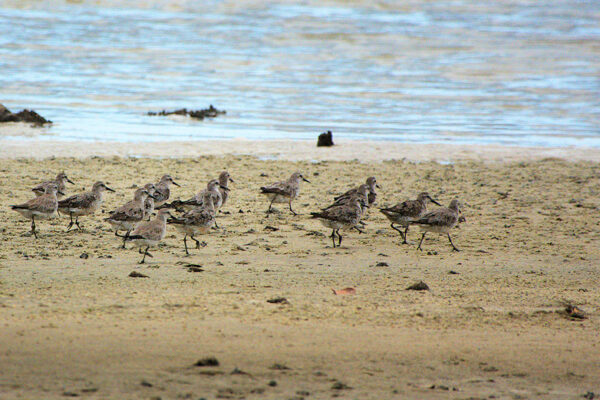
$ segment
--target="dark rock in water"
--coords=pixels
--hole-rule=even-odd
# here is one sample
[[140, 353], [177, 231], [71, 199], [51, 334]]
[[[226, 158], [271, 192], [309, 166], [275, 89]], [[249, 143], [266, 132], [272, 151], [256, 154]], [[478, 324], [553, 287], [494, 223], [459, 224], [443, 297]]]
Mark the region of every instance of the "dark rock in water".
[[332, 138], [332, 133], [329, 129], [328, 131], [319, 135], [318, 140], [317, 147], [329, 147], [334, 145]]
[[420, 281], [406, 288], [406, 290], [417, 290], [415, 291], [429, 290], [429, 288], [427, 284], [425, 282], [421, 281]]
[[172, 111], [163, 110], [159, 112], [148, 112], [147, 115], [152, 116], [182, 115], [189, 116], [196, 119], [202, 120], [205, 118], [214, 118], [219, 115], [226, 114], [226, 110], [220, 110], [216, 109], [213, 105], [210, 105], [209, 108], [197, 110], [188, 110], [184, 108]]
[[0, 103], [0, 123], [7, 122], [20, 122], [31, 123], [35, 126], [42, 126], [45, 124], [51, 124], [53, 121], [47, 120], [34, 111], [25, 109], [17, 113], [13, 113]]

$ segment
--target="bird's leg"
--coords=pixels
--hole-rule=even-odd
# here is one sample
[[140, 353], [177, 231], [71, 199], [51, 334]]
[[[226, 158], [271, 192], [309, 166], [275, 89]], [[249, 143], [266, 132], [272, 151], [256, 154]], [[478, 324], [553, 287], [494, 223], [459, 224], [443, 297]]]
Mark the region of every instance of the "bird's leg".
[[391, 223], [391, 228], [395, 230], [400, 234], [403, 239], [405, 238], [403, 232], [398, 228], [393, 224], [395, 223]]
[[409, 226], [408, 224], [405, 229], [404, 236], [402, 244], [408, 244], [407, 239], [407, 233], [409, 229], [410, 224]]
[[337, 229], [336, 233], [337, 233], [339, 240], [338, 247], [340, 247], [342, 242], [342, 237], [340, 233], [339, 234], [339, 229]]
[[418, 246], [417, 249], [417, 250], [421, 250], [422, 252], [422, 250], [421, 246], [423, 241], [426, 234], [426, 232], [424, 232], [422, 236]]
[[456, 252], [461, 251], [457, 248], [456, 248], [452, 241], [450, 234], [448, 233], [447, 235], [450, 242], [453, 248], [453, 251], [458, 251]]
[[272, 212], [272, 205], [275, 199], [275, 196], [271, 201], [269, 205], [269, 207], [267, 211], [267, 215], [268, 214]]
[[131, 231], [129, 230], [128, 230], [125, 235], [124, 237], [123, 235], [123, 243], [121, 248], [124, 249], [126, 248], [126, 243], [127, 239], [129, 236]]
[[[192, 236], [189, 237], [194, 240], [196, 243], [196, 249], [200, 249], [201, 243], [197, 239]], [[205, 243], [203, 247], [206, 246], [206, 243]]]
[[76, 217], [75, 222], [75, 224], [80, 231], [82, 231], [83, 230], [79, 224], [78, 221], [78, 217]]
[[187, 245], [187, 235], [186, 233], [183, 240], [184, 242], [184, 244], [186, 255], [189, 255], [189, 253]]
[[352, 227], [358, 231], [358, 232], [362, 234], [363, 233], [365, 232], [363, 231], [357, 227], [356, 226]]
[[220, 228], [217, 223], [216, 219], [215, 217], [215, 221], [214, 224], [215, 228], [220, 229]]
[[31, 232], [36, 239], [39, 237], [37, 237], [35, 221], [33, 214], [32, 216], [32, 221], [31, 228]]
[[332, 239], [333, 244], [333, 248], [337, 247], [336, 246], [335, 241], [335, 228], [334, 230], [333, 228], [332, 233], [330, 236]]
[[146, 255], [147, 256], [152, 258], [154, 256], [148, 252], [149, 248], [149, 246], [147, 246], [144, 252], [144, 255], [142, 261], [141, 260], [140, 264], [144, 264], [145, 262]]
[[70, 222], [67, 227], [67, 233], [70, 230], [74, 223], [73, 218], [71, 217], [73, 217], [72, 213], [69, 213], [70, 217]]
[[292, 209], [292, 205], [290, 200], [289, 204], [289, 208], [292, 213], [294, 216], [299, 215]]

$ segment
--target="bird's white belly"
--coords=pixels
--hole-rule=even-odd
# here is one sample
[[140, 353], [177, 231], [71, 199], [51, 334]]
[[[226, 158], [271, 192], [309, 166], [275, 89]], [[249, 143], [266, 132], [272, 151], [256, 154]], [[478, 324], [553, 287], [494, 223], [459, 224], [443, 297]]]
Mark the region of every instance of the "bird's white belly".
[[329, 220], [327, 219], [319, 219], [320, 221], [325, 227], [336, 230], [339, 229], [343, 229], [347, 228], [346, 224], [341, 223], [341, 222]]
[[272, 193], [268, 193], [266, 194], [268, 198], [268, 199], [274, 203], [287, 203], [291, 200], [290, 199], [289, 197], [278, 194]]
[[44, 213], [42, 212], [23, 209], [17, 209], [16, 211], [18, 212], [25, 217], [30, 219], [32, 216], [36, 219], [49, 219], [52, 215], [54, 213]]
[[159, 241], [158, 240], [142, 239], [134, 239], [133, 242], [135, 246], [140, 247], [153, 247], [157, 245], [158, 245]]
[[447, 234], [451, 229], [453, 227], [449, 226], [438, 226], [424, 225], [420, 225], [420, 228], [425, 231], [430, 232], [443, 234]]
[[134, 230], [139, 222], [121, 221], [109, 220], [109, 223], [117, 230], [121, 230], [130, 231]]

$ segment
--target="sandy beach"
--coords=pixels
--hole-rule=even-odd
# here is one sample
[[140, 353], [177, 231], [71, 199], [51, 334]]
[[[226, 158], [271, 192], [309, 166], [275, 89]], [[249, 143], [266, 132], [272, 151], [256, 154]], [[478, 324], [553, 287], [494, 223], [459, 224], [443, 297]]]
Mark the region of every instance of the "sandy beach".
[[[213, 142], [196, 142], [193, 146], [125, 145], [81, 144], [74, 148], [57, 142], [34, 146], [3, 139], [0, 157], [0, 317], [2, 328], [0, 347], [0, 398], [22, 398], [257, 399], [321, 399], [337, 397], [352, 399], [575, 399], [600, 390], [600, 303], [599, 160], [597, 150], [503, 149], [464, 147], [452, 152], [442, 146], [382, 144], [380, 149], [348, 142], [331, 149], [314, 149], [314, 144], [282, 142], [263, 146], [254, 142], [232, 141], [220, 148]], [[173, 189], [174, 198], [188, 198], [224, 168], [232, 174], [231, 198], [217, 218], [221, 228], [201, 237], [208, 245], [185, 256], [181, 236], [173, 228], [145, 266], [136, 264], [141, 258], [135, 249], [123, 250], [101, 214], [79, 220], [85, 230], [65, 233], [68, 217], [38, 222], [39, 240], [28, 236], [29, 223], [8, 207], [32, 198], [31, 186], [64, 170], [76, 184], [67, 187], [70, 194], [89, 189], [95, 180], [105, 180], [117, 193], [106, 193], [103, 210], [107, 212], [128, 200], [136, 188], [169, 172], [182, 187]], [[365, 233], [347, 232], [341, 248], [332, 249], [328, 230], [307, 215], [328, 204], [334, 195], [375, 175], [382, 187], [377, 205], [390, 205], [426, 190], [446, 206], [456, 196], [465, 202], [465, 221], [452, 234], [461, 252], [453, 253], [446, 238], [430, 233], [423, 244], [424, 252], [415, 251], [419, 228], [409, 231], [410, 245], [400, 245], [400, 238], [376, 208], [369, 211]], [[268, 204], [258, 195], [258, 187], [283, 178], [298, 169], [313, 183], [303, 185], [294, 216], [279, 204], [279, 214], [264, 215]], [[587, 320], [571, 320], [563, 311], [567, 301], [585, 310]], [[431, 290], [407, 292], [406, 287], [423, 280]], [[198, 360], [215, 356], [219, 366], [193, 366]], [[355, 287], [355, 295], [335, 296], [332, 289]], [[287, 303], [267, 303], [267, 299], [286, 297]], [[190, 264], [202, 265], [200, 272], [191, 272]], [[127, 277], [134, 270], [148, 278]]]

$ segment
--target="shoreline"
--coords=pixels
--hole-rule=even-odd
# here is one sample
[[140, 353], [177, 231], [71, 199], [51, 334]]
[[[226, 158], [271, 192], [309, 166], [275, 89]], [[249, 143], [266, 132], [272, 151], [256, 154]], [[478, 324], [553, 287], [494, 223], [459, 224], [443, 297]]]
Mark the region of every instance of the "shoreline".
[[139, 143], [103, 142], [60, 141], [48, 141], [4, 140], [0, 139], [0, 159], [32, 158], [40, 160], [55, 157], [71, 157], [82, 159], [98, 156], [103, 157], [112, 157], [186, 158], [204, 156], [250, 155], [267, 160], [310, 161], [349, 161], [357, 159], [363, 162], [374, 162], [392, 160], [402, 160], [418, 162], [433, 161], [443, 163], [462, 161], [497, 162], [513, 162], [539, 160], [547, 158], [557, 158], [569, 161], [587, 161], [600, 162], [600, 149], [584, 147], [524, 147], [496, 145], [434, 144], [420, 144], [396, 142], [353, 140], [335, 140], [336, 146], [329, 148], [316, 148], [316, 140], [253, 140], [241, 139]]

